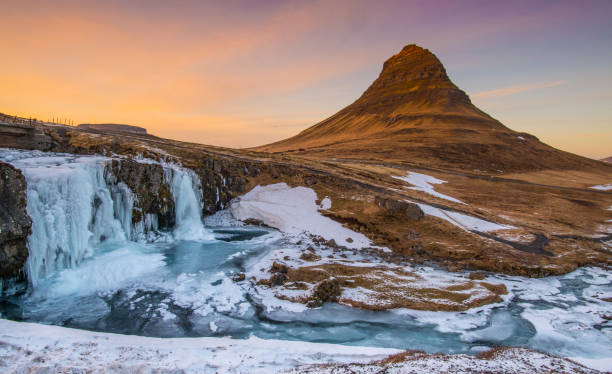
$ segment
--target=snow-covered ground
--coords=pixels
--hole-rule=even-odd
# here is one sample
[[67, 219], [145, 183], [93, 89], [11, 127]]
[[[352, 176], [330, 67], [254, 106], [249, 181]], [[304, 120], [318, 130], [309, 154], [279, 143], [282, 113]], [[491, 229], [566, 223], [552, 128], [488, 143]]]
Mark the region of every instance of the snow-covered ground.
[[[437, 217], [447, 221], [456, 226], [468, 231], [474, 230], [483, 232], [512, 229], [516, 227], [498, 224], [463, 214], [439, 208], [423, 203], [415, 203], [422, 209], [425, 214]], [[404, 177], [394, 176], [393, 178], [401, 180], [409, 183], [414, 186], [404, 188], [420, 191], [436, 197], [461, 204], [465, 203], [453, 197], [435, 191], [433, 185], [447, 183], [446, 181], [424, 174], [413, 172], [408, 172], [408, 175]], [[413, 201], [406, 200], [408, 203]]]
[[506, 349], [492, 354], [486, 358], [464, 355], [445, 355], [409, 354], [403, 359], [381, 361], [402, 351], [393, 349], [259, 339], [254, 337], [243, 340], [224, 338], [188, 338], [166, 339], [93, 332], [39, 324], [14, 322], [0, 319], [0, 366], [5, 373], [31, 373], [69, 372], [123, 373], [277, 373], [281, 372], [302, 373], [379, 373], [383, 368], [386, 373], [597, 373], [597, 371], [568, 360], [521, 348]]
[[288, 234], [298, 235], [305, 232], [322, 237], [327, 240], [334, 240], [338, 244], [350, 248], [361, 248], [372, 245], [370, 240], [364, 235], [343, 227], [340, 223], [321, 215], [317, 210], [331, 208], [331, 199], [322, 199], [321, 205], [316, 204], [317, 196], [314, 190], [306, 187], [290, 187], [285, 183], [279, 183], [265, 186], [257, 186], [231, 204], [231, 210], [234, 217], [240, 220], [251, 219], [259, 220], [269, 226]]
[[[246, 241], [236, 250], [215, 243], [185, 242], [169, 255], [159, 248], [143, 247], [133, 242], [96, 255], [61, 271], [46, 298], [51, 300], [58, 291], [66, 298], [85, 292], [103, 306], [96, 293], [122, 292], [134, 280], [125, 274], [137, 271], [140, 284], [134, 294], [125, 295], [138, 311], [159, 306], [164, 327], [179, 319], [181, 310], [194, 311], [190, 315], [212, 316], [195, 333], [229, 334], [228, 324], [240, 321], [245, 339], [213, 338], [161, 339], [98, 333], [41, 325], [0, 320], [0, 365], [8, 365], [10, 372], [26, 367], [54, 372], [87, 369], [118, 372], [137, 372], [186, 370], [200, 372], [272, 372], [309, 364], [363, 362], [379, 359], [398, 350], [365, 348], [374, 345], [422, 349], [432, 352], [459, 352], [478, 353], [495, 344], [523, 345], [576, 359], [607, 370], [612, 369], [612, 338], [609, 322], [612, 272], [595, 268], [584, 268], [564, 276], [535, 279], [490, 275], [485, 281], [492, 284], [503, 283], [509, 292], [501, 302], [459, 312], [441, 312], [400, 309], [376, 313], [331, 303], [313, 310], [289, 299], [310, 292], [312, 288], [289, 290], [276, 297], [275, 288], [260, 287], [251, 281], [271, 276], [269, 270], [275, 260], [293, 267], [307, 266], [322, 268], [333, 263], [372, 270], [375, 276], [395, 277], [402, 282], [415, 284], [419, 289], [452, 288], [458, 294], [472, 292], [459, 284], [480, 285], [463, 274], [447, 272], [429, 267], [385, 264], [370, 253], [385, 248], [372, 248], [367, 238], [323, 216], [320, 211], [331, 208], [333, 201], [326, 197], [317, 205], [317, 195], [311, 188], [290, 186], [280, 183], [254, 189], [232, 204], [232, 208], [206, 221], [233, 227], [240, 225], [230, 213], [241, 219], [254, 218], [280, 230]], [[56, 157], [39, 172], [50, 176], [39, 181], [46, 183], [61, 177], [53, 168], [66, 173], [66, 178], [56, 181], [70, 186], [73, 175], [85, 180], [98, 176], [102, 159]], [[168, 170], [173, 179], [173, 193], [188, 199], [176, 205], [184, 223], [197, 223], [202, 230], [200, 214], [189, 214], [188, 206], [200, 206], [197, 184], [183, 169], [178, 173]], [[426, 213], [436, 215], [464, 229], [485, 231], [511, 228], [422, 204]], [[453, 362], [453, 369], [485, 367], [465, 355], [434, 359], [423, 358], [423, 371], [450, 369], [437, 361]], [[344, 285], [340, 298], [367, 301], [375, 297], [365, 288]], [[313, 236], [335, 241], [348, 249], [317, 245]], [[36, 171], [40, 160], [24, 160], [20, 166]], [[308, 343], [307, 340], [355, 344], [359, 346], [342, 346]], [[312, 245], [317, 258], [305, 260], [299, 257]], [[160, 289], [168, 297], [155, 305], [151, 301]], [[236, 271], [245, 271], [245, 280], [235, 282], [230, 278]], [[549, 363], [548, 358], [527, 354], [526, 358]], [[243, 269], [228, 265], [241, 258]], [[92, 194], [81, 187], [75, 191], [86, 197]], [[80, 310], [61, 322], [80, 318]], [[283, 341], [258, 339], [254, 335], [274, 339], [282, 337]], [[139, 294], [149, 292], [151, 297], [144, 301]], [[100, 180], [98, 191], [109, 189]], [[126, 319], [141, 317], [134, 311]], [[63, 202], [71, 199], [58, 193]], [[82, 206], [91, 206], [89, 197]], [[227, 264], [216, 270], [216, 264]]]
[[329, 365], [304, 366], [295, 369], [290, 373], [297, 373], [370, 374], [380, 373], [397, 374], [409, 374], [432, 373], [441, 374], [452, 373], [489, 374], [496, 373], [513, 374], [536, 373], [598, 373], [598, 371], [588, 368], [578, 363], [538, 352], [520, 348], [511, 348], [492, 353], [490, 357], [483, 358], [465, 355], [428, 355], [419, 353], [409, 354], [404, 359], [398, 358], [394, 360], [390, 359], [383, 362], [374, 362], [369, 364]]
[[607, 184], [603, 185], [599, 185], [588, 187], [592, 189], [605, 191], [612, 190], [612, 184]]
[[244, 340], [225, 338], [183, 338], [167, 339], [93, 332], [39, 324], [16, 322], [0, 319], [0, 368], [3, 373], [99, 372], [104, 373], [175, 373], [183, 371], [197, 373], [271, 373], [288, 370], [298, 365], [311, 364], [365, 362], [380, 359], [400, 351], [394, 349], [361, 347], [293, 341], [266, 340], [253, 337]]
[[453, 197], [435, 191], [433, 185], [447, 183], [447, 181], [441, 180], [431, 176], [414, 172], [408, 172], [408, 175], [404, 177], [394, 176], [394, 178], [410, 183], [414, 187], [406, 187], [406, 188], [424, 192], [433, 196], [434, 196], [461, 204], [465, 203]]

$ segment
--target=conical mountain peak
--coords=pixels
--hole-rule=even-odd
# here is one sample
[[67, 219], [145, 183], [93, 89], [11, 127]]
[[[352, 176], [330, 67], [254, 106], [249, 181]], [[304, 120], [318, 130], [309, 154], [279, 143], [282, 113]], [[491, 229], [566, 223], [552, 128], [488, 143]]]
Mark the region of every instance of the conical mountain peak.
[[255, 148], [257, 150], [271, 152], [294, 152], [301, 155], [318, 158], [342, 158], [391, 162], [409, 162], [429, 167], [433, 165], [445, 168], [516, 171], [549, 168], [571, 167], [580, 168], [585, 164], [585, 159], [559, 151], [540, 142], [534, 136], [513, 131], [473, 105], [468, 95], [452, 82], [440, 60], [429, 50], [410, 44], [385, 61], [378, 77], [357, 100], [330, 117], [288, 139]]
[[432, 52], [413, 44], [404, 47], [401, 52], [391, 57], [384, 63], [383, 68], [379, 76], [355, 103], [351, 105], [351, 109], [384, 115], [396, 116], [403, 115], [451, 113], [482, 117], [485, 114], [473, 106], [468, 96], [450, 81], [444, 66]]

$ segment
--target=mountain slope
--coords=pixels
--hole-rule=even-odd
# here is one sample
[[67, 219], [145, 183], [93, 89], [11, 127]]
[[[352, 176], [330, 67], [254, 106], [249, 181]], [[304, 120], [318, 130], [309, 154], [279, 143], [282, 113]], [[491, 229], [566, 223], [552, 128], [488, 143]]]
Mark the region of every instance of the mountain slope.
[[401, 162], [453, 169], [476, 169], [484, 171], [525, 171], [545, 169], [575, 169], [589, 167], [602, 168], [598, 162], [555, 149], [541, 142], [534, 136], [513, 131], [472, 104], [468, 96], [450, 80], [443, 65], [433, 53], [415, 45], [408, 45], [385, 62], [379, 76], [363, 94], [353, 103], [327, 119], [303, 131], [294, 137], [253, 149], [268, 152], [291, 152], [308, 157], [323, 158], [348, 158], [362, 160]]

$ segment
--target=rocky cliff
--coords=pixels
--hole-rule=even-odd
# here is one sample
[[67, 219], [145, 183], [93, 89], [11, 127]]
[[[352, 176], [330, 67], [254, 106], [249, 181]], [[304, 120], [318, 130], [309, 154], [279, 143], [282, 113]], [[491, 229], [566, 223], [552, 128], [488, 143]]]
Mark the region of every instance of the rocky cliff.
[[107, 180], [112, 184], [124, 183], [132, 193], [135, 198], [132, 214], [132, 225], [136, 224], [143, 221], [147, 215], [153, 215], [157, 216], [158, 228], [166, 230], [171, 229], [175, 224], [175, 216], [174, 207], [175, 203], [172, 197], [170, 189], [171, 187], [165, 179], [163, 167], [159, 164], [141, 163], [131, 160], [113, 160], [107, 170]]
[[0, 162], [0, 280], [18, 277], [28, 257], [27, 238], [31, 231], [31, 221], [26, 210], [26, 182], [24, 177], [19, 170], [8, 164]]

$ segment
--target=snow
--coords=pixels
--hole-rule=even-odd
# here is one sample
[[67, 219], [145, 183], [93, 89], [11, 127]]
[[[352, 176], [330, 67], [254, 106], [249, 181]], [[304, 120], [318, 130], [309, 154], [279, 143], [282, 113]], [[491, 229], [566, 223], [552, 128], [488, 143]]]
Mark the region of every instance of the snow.
[[174, 338], [168, 339], [92, 332], [61, 327], [11, 321], [0, 319], [0, 355], [4, 372], [21, 372], [26, 367], [31, 372], [130, 372], [165, 372], [268, 373], [291, 369], [298, 365], [328, 363], [368, 362], [401, 352], [395, 349], [348, 346], [297, 341], [268, 340], [252, 337], [243, 340], [227, 338]]
[[597, 190], [605, 191], [612, 190], [612, 184], [607, 184], [603, 185], [598, 185], [589, 187], [589, 188]]
[[331, 209], [332, 205], [331, 199], [329, 197], [325, 197], [321, 202], [319, 209], [323, 210], [327, 210]]
[[605, 372], [610, 372], [612, 369], [612, 358], [603, 358], [595, 359], [591, 358], [575, 357], [568, 357], [568, 359], [572, 360], [590, 368], [591, 368]]
[[407, 182], [413, 185], [415, 187], [406, 187], [406, 188], [424, 192], [433, 196], [434, 196], [461, 204], [466, 204], [459, 200], [447, 195], [439, 193], [434, 190], [433, 184], [442, 184], [447, 182], [428, 175], [414, 172], [408, 172], [408, 176], [402, 177], [394, 176], [394, 178]]
[[522, 348], [508, 348], [493, 353], [490, 358], [481, 358], [462, 354], [445, 356], [437, 355], [429, 355], [421, 353], [408, 353], [404, 360], [399, 359], [384, 363], [375, 362], [365, 365], [357, 363], [346, 365], [333, 365], [301, 367], [294, 369], [291, 373], [332, 373], [337, 374], [378, 373], [382, 372], [392, 374], [441, 373], [508, 373], [512, 374], [525, 373], [597, 373], [598, 371], [590, 369], [567, 359], [555, 357], [542, 353]]
[[[314, 190], [304, 187], [290, 187], [285, 183], [280, 183], [264, 186], [257, 186], [246, 194], [232, 202], [231, 209], [233, 216], [239, 220], [256, 219], [287, 234], [298, 235], [307, 232], [322, 237], [327, 240], [335, 240], [337, 244], [350, 248], [358, 249], [370, 246], [371, 242], [366, 236], [344, 227], [339, 223], [329, 218], [323, 216], [317, 211], [321, 208], [316, 205], [317, 196]], [[331, 208], [331, 200], [328, 204]], [[328, 205], [324, 198], [325, 205]]]
[[499, 224], [477, 218], [460, 213], [446, 210], [421, 203], [418, 203], [406, 200], [408, 202], [417, 204], [426, 215], [431, 215], [447, 221], [454, 225], [467, 231], [471, 231], [473, 230], [483, 232], [512, 229], [515, 228], [514, 226]]

